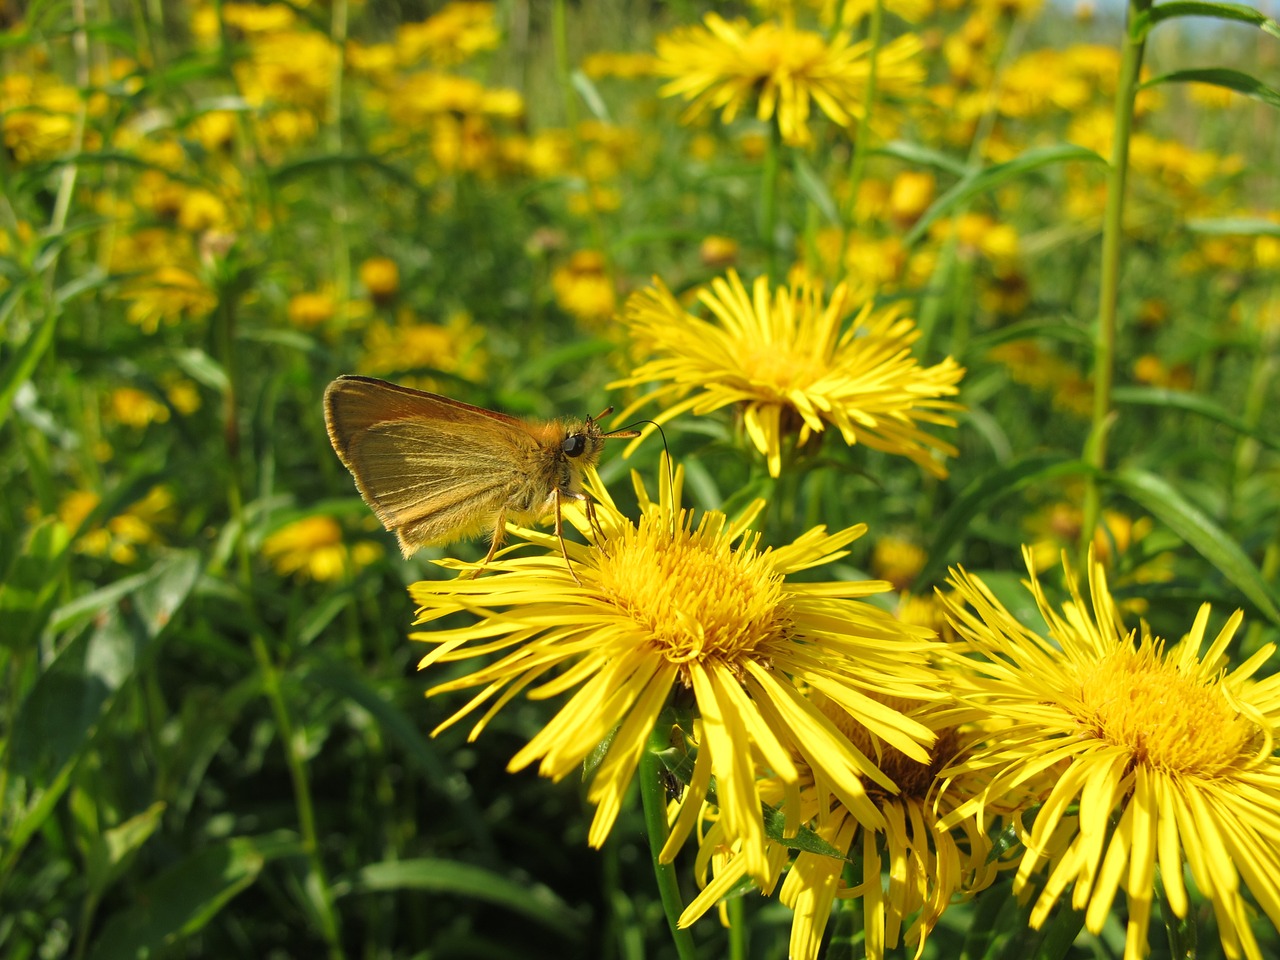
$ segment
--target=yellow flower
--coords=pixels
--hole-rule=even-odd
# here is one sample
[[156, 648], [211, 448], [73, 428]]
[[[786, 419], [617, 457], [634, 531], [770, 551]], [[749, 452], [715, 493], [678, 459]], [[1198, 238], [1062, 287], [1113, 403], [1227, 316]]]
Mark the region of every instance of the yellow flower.
[[370, 326], [365, 338], [365, 354], [357, 366], [360, 372], [373, 375], [397, 374], [398, 381], [428, 389], [439, 389], [430, 378], [402, 376], [408, 371], [441, 372], [465, 379], [477, 379], [483, 374], [485, 357], [480, 345], [484, 338], [484, 330], [473, 323], [469, 314], [459, 311], [451, 316], [445, 325], [419, 322], [405, 311], [394, 326], [380, 321]]
[[1227, 655], [1243, 615], [1234, 613], [1202, 654], [1210, 610], [1204, 603], [1184, 639], [1168, 648], [1143, 625], [1140, 634], [1124, 627], [1101, 564], [1089, 559], [1089, 604], [1068, 570], [1069, 599], [1058, 612], [1046, 599], [1029, 552], [1024, 551], [1031, 576], [1028, 586], [1048, 627], [1048, 639], [1021, 625], [976, 576], [953, 570], [956, 599], [948, 599], [952, 620], [971, 652], [954, 645], [943, 649], [965, 661], [959, 693], [978, 719], [1007, 725], [950, 772], [989, 777], [985, 797], [996, 798], [1053, 764], [1060, 765], [1030, 828], [1014, 885], [1016, 895], [1034, 894], [1033, 877], [1041, 865], [1049, 867], [1029, 919], [1039, 929], [1070, 885], [1072, 909], [1083, 911], [1085, 928], [1100, 934], [1119, 889], [1127, 896], [1126, 960], [1145, 957], [1157, 866], [1168, 905], [1176, 917], [1186, 919], [1191, 904], [1183, 869], [1189, 868], [1196, 889], [1213, 907], [1225, 955], [1261, 960], [1243, 890], [1245, 885], [1273, 924], [1280, 924], [1280, 767], [1275, 752], [1280, 726], [1280, 673], [1252, 680], [1275, 651], [1272, 643], [1231, 671]]
[[955, 395], [963, 370], [950, 358], [925, 369], [911, 356], [910, 347], [919, 335], [912, 320], [900, 317], [898, 306], [876, 307], [869, 299], [859, 305], [846, 284], [839, 284], [826, 301], [820, 286], [803, 283], [771, 291], [767, 277], [757, 278], [749, 295], [735, 271], [699, 292], [699, 300], [715, 316], [712, 322], [686, 312], [661, 282], [630, 297], [622, 316], [635, 342], [654, 357], [613, 386], [660, 385], [631, 404], [621, 415], [627, 417], [644, 405], [657, 402], [667, 407], [653, 419], [660, 425], [689, 410], [699, 416], [733, 404], [742, 406], [745, 429], [754, 446], [766, 456], [771, 476], [780, 475], [783, 437], [796, 435], [798, 447], [831, 424], [849, 445], [860, 443], [890, 454], [906, 456], [937, 477], [947, 474], [934, 452], [955, 453], [954, 448], [922, 431], [918, 423], [955, 425], [946, 412], [958, 405], [940, 398]]
[[[725, 123], [732, 122], [739, 112], [754, 105], [757, 119], [767, 121], [775, 117], [783, 140], [792, 145], [807, 145], [812, 139], [808, 124], [812, 104], [839, 126], [847, 126], [864, 115], [867, 76], [872, 48], [870, 41], [852, 42], [849, 32], [839, 32], [829, 40], [814, 32], [798, 29], [790, 22], [768, 22], [752, 26], [743, 21], [728, 22], [714, 13], [706, 15], [703, 26], [681, 28], [657, 39], [658, 74], [674, 78], [659, 91], [666, 96], [680, 96], [691, 102], [683, 118], [688, 123], [709, 110], [719, 110]], [[885, 97], [913, 94], [925, 77], [916, 57], [922, 47], [917, 37], [907, 34], [881, 47], [877, 57], [877, 90]]]
[[176, 266], [162, 266], [153, 272], [132, 282], [122, 294], [122, 298], [128, 301], [127, 319], [149, 333], [154, 333], [161, 323], [175, 324], [184, 319], [200, 319], [212, 311], [217, 302], [216, 296], [192, 272]]
[[149, 394], [137, 388], [123, 387], [112, 391], [109, 401], [108, 415], [111, 420], [136, 429], [141, 429], [154, 422], [166, 422], [170, 415], [169, 409]]
[[388, 257], [378, 256], [369, 258], [360, 264], [358, 271], [359, 278], [370, 298], [377, 303], [387, 303], [398, 293], [400, 280], [398, 264]]
[[448, 66], [460, 63], [481, 52], [496, 49], [501, 39], [495, 19], [495, 5], [490, 2], [452, 2], [424, 22], [401, 24], [396, 31], [395, 50], [402, 66], [410, 66], [425, 58], [435, 63]]
[[297, 19], [293, 9], [284, 3], [258, 4], [232, 2], [221, 5], [221, 14], [224, 25], [249, 37], [265, 35], [290, 30], [295, 26]]
[[603, 254], [593, 250], [580, 250], [572, 254], [568, 261], [553, 272], [551, 282], [557, 304], [566, 312], [587, 324], [597, 324], [612, 317], [616, 306], [616, 295], [613, 281], [608, 271]]
[[88, 556], [108, 558], [117, 564], [128, 565], [137, 561], [139, 548], [162, 542], [155, 528], [174, 521], [174, 495], [167, 486], [155, 486], [142, 498], [103, 522], [85, 526], [91, 515], [100, 506], [101, 498], [97, 493], [85, 490], [75, 491], [65, 497], [58, 509], [58, 517], [76, 536], [75, 550]]
[[274, 104], [301, 108], [314, 113], [321, 111], [327, 102], [342, 52], [327, 37], [313, 30], [296, 30], [262, 35], [254, 38], [249, 48], [250, 58], [248, 62], [235, 64], [234, 72], [248, 102], [258, 107]]
[[936, 178], [932, 173], [925, 171], [904, 171], [894, 178], [888, 200], [890, 213], [900, 226], [907, 227], [914, 223], [925, 211], [933, 201], [936, 193]]
[[644, 53], [601, 52], [584, 57], [581, 67], [583, 73], [592, 78], [614, 77], [624, 79], [634, 79], [652, 76], [655, 71], [656, 61], [652, 54]]
[[178, 225], [183, 229], [193, 233], [200, 233], [208, 230], [225, 229], [231, 226], [231, 220], [226, 206], [220, 198], [209, 191], [196, 189], [184, 191], [177, 214]]
[[290, 323], [299, 328], [310, 329], [321, 325], [333, 319], [337, 311], [337, 303], [331, 291], [310, 291], [296, 294], [287, 303], [287, 316]]
[[284, 576], [292, 575], [321, 582], [333, 582], [341, 580], [379, 558], [383, 552], [382, 545], [371, 542], [361, 542], [350, 548], [346, 546], [340, 525], [331, 516], [315, 515], [290, 523], [267, 536], [262, 544], [262, 552], [278, 573]]
[[[839, 803], [830, 804], [814, 786], [815, 775], [797, 758], [801, 785], [798, 797], [774, 776], [765, 777], [760, 786], [761, 800], [812, 830], [838, 857], [805, 849], [792, 853], [775, 841], [768, 842], [771, 871], [760, 888], [770, 893], [790, 860], [778, 899], [794, 912], [788, 954], [790, 960], [818, 960], [826, 926], [836, 898], [861, 900], [866, 958], [880, 960], [902, 942], [915, 945], [917, 958], [945, 909], [960, 893], [971, 895], [989, 886], [999, 874], [990, 839], [973, 814], [954, 818], [954, 811], [965, 801], [981, 793], [987, 781], [978, 775], [949, 778], [944, 767], [967, 754], [978, 733], [956, 729], [950, 705], [922, 705], [896, 697], [871, 695], [888, 709], [900, 710], [933, 730], [937, 738], [926, 761], [907, 756], [892, 747], [878, 746], [862, 726], [817, 693], [813, 705], [863, 752], [876, 751], [881, 769], [898, 787], [893, 792], [869, 782], [867, 795], [884, 816], [884, 827], [869, 828]], [[713, 867], [715, 876], [683, 912], [679, 926], [688, 926], [743, 879], [745, 864], [735, 835], [724, 818], [716, 818], [701, 838], [696, 870], [702, 878]]]
[[[542, 548], [538, 554], [492, 560], [482, 577], [420, 582], [409, 588], [423, 625], [469, 610], [476, 622], [411, 635], [433, 647], [419, 667], [484, 659], [471, 673], [435, 686], [428, 695], [479, 687], [479, 693], [436, 728], [436, 733], [478, 710], [484, 711], [470, 733], [474, 739], [498, 710], [522, 690], [539, 700], [574, 690], [572, 697], [508, 764], [512, 772], [538, 762], [540, 774], [556, 780], [577, 772], [598, 744], [609, 743], [588, 787], [587, 799], [597, 808], [588, 839], [596, 847], [607, 838], [656, 722], [674, 691], [682, 689], [697, 706], [691, 730], [699, 747], [687, 789], [661, 857], [669, 863], [693, 828], [713, 777], [722, 819], [740, 841], [747, 874], [761, 879], [769, 873], [756, 769], [770, 769], [793, 795], [801, 786], [797, 757], [815, 772], [820, 804], [837, 798], [860, 823], [879, 829], [885, 821], [868, 800], [866, 782], [894, 789], [879, 768], [800, 692], [800, 685], [825, 693], [839, 713], [853, 717], [873, 731], [875, 747], [891, 745], [924, 762], [931, 736], [925, 727], [866, 695], [873, 690], [924, 700], [936, 698], [924, 661], [928, 632], [907, 626], [859, 598], [883, 589], [878, 582], [788, 582], [787, 575], [833, 561], [866, 529], [862, 525], [831, 533], [819, 526], [778, 549], [763, 549], [748, 525], [764, 504], [758, 501], [738, 522], [712, 511], [697, 520], [679, 505], [682, 472], [662, 473], [660, 498], [654, 503], [637, 477], [641, 519], [634, 524], [619, 512], [594, 475], [588, 489], [599, 502], [597, 533], [576, 504], [564, 513], [594, 544], [564, 543], [572, 568], [567, 567], [555, 536], [516, 528], [517, 537]], [[473, 570], [477, 565], [445, 560], [440, 565]]]
[[55, 76], [44, 74], [36, 75], [14, 72], [0, 78], [0, 131], [4, 143], [19, 164], [27, 164], [55, 158], [71, 149], [83, 100], [77, 88], [62, 84]]
[[871, 570], [876, 576], [889, 582], [895, 590], [901, 591], [906, 589], [921, 571], [927, 559], [926, 551], [916, 544], [898, 537], [886, 536], [878, 539], [873, 550], [871, 562]]
[[739, 243], [732, 238], [718, 235], [707, 235], [701, 242], [699, 248], [699, 259], [703, 265], [716, 270], [721, 270], [733, 265], [737, 260], [739, 253]]

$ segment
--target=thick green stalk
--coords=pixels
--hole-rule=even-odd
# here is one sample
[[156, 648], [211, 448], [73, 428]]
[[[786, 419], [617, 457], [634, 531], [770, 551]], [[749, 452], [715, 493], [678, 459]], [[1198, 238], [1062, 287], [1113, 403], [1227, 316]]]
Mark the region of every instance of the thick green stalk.
[[[1083, 459], [1099, 473], [1106, 468], [1108, 448], [1107, 435], [1112, 417], [1112, 390], [1118, 317], [1118, 301], [1123, 241], [1123, 211], [1130, 140], [1146, 35], [1140, 15], [1151, 5], [1151, 0], [1129, 0], [1124, 44], [1114, 110], [1113, 135], [1103, 227], [1098, 316], [1094, 334], [1094, 390], [1090, 433]], [[1086, 477], [1079, 557], [1080, 568], [1084, 569], [1101, 510], [1100, 479], [1096, 473]]]
[[661, 721], [654, 724], [648, 745], [641, 758], [638, 772], [644, 813], [656, 881], [678, 956], [683, 960], [696, 960], [696, 954], [690, 930], [678, 928], [678, 920], [683, 908], [676, 872], [673, 865], [660, 863], [659, 857], [668, 837], [667, 798], [663, 765], [658, 752], [667, 749], [667, 725]]

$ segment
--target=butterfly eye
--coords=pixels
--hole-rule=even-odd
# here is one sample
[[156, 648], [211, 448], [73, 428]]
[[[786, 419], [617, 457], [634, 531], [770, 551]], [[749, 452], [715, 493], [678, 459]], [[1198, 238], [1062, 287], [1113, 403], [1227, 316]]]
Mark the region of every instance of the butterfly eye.
[[562, 444], [562, 450], [569, 458], [576, 458], [584, 453], [586, 446], [586, 439], [584, 435], [580, 433], [576, 433], [566, 437]]

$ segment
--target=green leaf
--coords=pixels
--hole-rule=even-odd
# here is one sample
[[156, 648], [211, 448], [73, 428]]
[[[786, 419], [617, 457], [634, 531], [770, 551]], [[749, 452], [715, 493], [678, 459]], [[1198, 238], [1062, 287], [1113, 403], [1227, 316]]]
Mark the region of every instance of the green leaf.
[[1223, 87], [1264, 102], [1275, 107], [1280, 107], [1280, 91], [1268, 86], [1249, 74], [1227, 68], [1202, 68], [1174, 71], [1154, 77], [1141, 84], [1140, 89], [1152, 87], [1162, 83], [1179, 82], [1198, 82]]
[[136, 894], [134, 905], [110, 918], [89, 954], [90, 960], [131, 960], [156, 954], [201, 929], [234, 897], [255, 882], [265, 862], [265, 857], [251, 839], [234, 838], [228, 841], [196, 852], [153, 878]]
[[841, 222], [841, 216], [834, 200], [822, 179], [804, 154], [796, 150], [792, 155], [796, 182], [802, 192], [814, 205], [829, 224], [838, 226]]
[[904, 239], [906, 246], [912, 246], [923, 237], [932, 223], [981, 194], [990, 192], [1008, 182], [1045, 166], [1073, 161], [1106, 162], [1100, 155], [1090, 149], [1072, 144], [1058, 144], [1050, 146], [1033, 148], [1009, 161], [966, 174], [949, 190], [935, 201], [912, 228]]
[[1231, 3], [1201, 2], [1194, 0], [1175, 0], [1151, 7], [1136, 18], [1130, 33], [1142, 39], [1156, 24], [1183, 17], [1207, 17], [1246, 23], [1257, 27], [1270, 35], [1280, 38], [1280, 24], [1254, 8], [1244, 5]]
[[763, 821], [767, 837], [776, 843], [791, 849], [820, 855], [840, 860], [848, 859], [845, 854], [809, 828], [802, 825], [794, 836], [785, 836], [786, 816], [780, 809], [765, 806]]
[[596, 119], [608, 123], [612, 122], [605, 102], [592, 80], [582, 70], [573, 70], [570, 79], [571, 84]]
[[932, 148], [917, 143], [894, 140], [878, 148], [872, 148], [869, 152], [874, 155], [880, 155], [892, 157], [916, 166], [930, 166], [962, 178], [967, 173], [968, 168], [964, 161]]
[[1252, 427], [1217, 404], [1200, 395], [1182, 391], [1151, 387], [1120, 387], [1113, 391], [1112, 398], [1118, 404], [1127, 404], [1151, 406], [1168, 409], [1177, 409], [1191, 412], [1226, 426], [1238, 433], [1252, 438], [1270, 448], [1280, 450], [1280, 436], [1269, 434]]
[[17, 348], [0, 374], [0, 428], [7, 421], [16, 392], [30, 377], [36, 366], [52, 342], [59, 316], [57, 310], [49, 310], [39, 324], [32, 329], [23, 343]]
[[492, 849], [493, 841], [487, 825], [477, 813], [470, 786], [463, 775], [441, 759], [433, 743], [399, 706], [387, 698], [347, 664], [332, 663], [316, 666], [307, 672], [304, 679], [338, 694], [348, 701], [360, 707], [378, 722], [385, 733], [400, 746], [426, 777], [452, 804], [461, 822], [465, 824], [475, 843], [483, 849]]
[[96, 729], [119, 693], [155, 652], [156, 640], [193, 589], [199, 570], [199, 556], [193, 551], [176, 553], [159, 561], [138, 588], [103, 615], [100, 625], [69, 642], [36, 681], [19, 708], [9, 747], [12, 769], [18, 786], [27, 788], [11, 812], [12, 819], [0, 864], [0, 875], [6, 872], [51, 812], [78, 761], [90, 750]]
[[949, 551], [978, 514], [988, 507], [1029, 484], [1091, 473], [1093, 468], [1079, 459], [1057, 452], [1034, 453], [1011, 463], [999, 466], [971, 482], [938, 522], [933, 540], [928, 549], [928, 560], [916, 582], [922, 586], [935, 582], [946, 563]]
[[516, 881], [487, 869], [444, 859], [421, 858], [370, 864], [357, 872], [344, 883], [335, 884], [335, 892], [338, 896], [399, 890], [430, 891], [482, 900], [505, 908], [577, 940], [582, 936], [583, 919], [551, 890], [541, 884]]
[[190, 378], [222, 396], [230, 390], [230, 382], [224, 367], [206, 352], [196, 347], [173, 350], [173, 358], [178, 367]]
[[1237, 543], [1208, 516], [1188, 501], [1171, 485], [1159, 476], [1134, 468], [1125, 468], [1110, 475], [1108, 479], [1112, 486], [1147, 510], [1177, 534], [1258, 608], [1273, 623], [1280, 624], [1280, 607], [1270, 588], [1257, 569]]
[[98, 898], [113, 883], [130, 861], [132, 856], [152, 835], [159, 826], [166, 806], [165, 802], [157, 801], [144, 811], [105, 832], [96, 838], [86, 857], [86, 881], [92, 894]]
[[975, 337], [970, 341], [965, 356], [974, 357], [1002, 343], [1040, 337], [1050, 338], [1068, 343], [1086, 345], [1092, 343], [1092, 334], [1085, 328], [1077, 325], [1068, 319], [1051, 317], [1030, 319], [1013, 323]]
[[1210, 235], [1265, 236], [1280, 237], [1280, 222], [1260, 218], [1240, 217], [1224, 217], [1220, 218], [1194, 219], [1187, 221], [1186, 226], [1190, 231]]
[[22, 552], [15, 557], [0, 589], [0, 621], [5, 625], [0, 634], [0, 644], [15, 650], [30, 649], [50, 616], [70, 540], [70, 533], [64, 525], [55, 519], [47, 519], [32, 529]]

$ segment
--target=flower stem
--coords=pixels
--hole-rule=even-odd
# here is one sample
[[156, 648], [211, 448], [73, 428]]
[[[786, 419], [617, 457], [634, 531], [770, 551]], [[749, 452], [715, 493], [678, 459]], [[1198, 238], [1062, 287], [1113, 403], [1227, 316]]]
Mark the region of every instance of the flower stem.
[[585, 163], [585, 151], [578, 115], [577, 102], [570, 65], [567, 23], [568, 19], [565, 0], [556, 0], [553, 9], [553, 36], [557, 79], [561, 90], [565, 123], [573, 150], [574, 164], [582, 182], [588, 221], [592, 237], [592, 245], [604, 256], [606, 276], [613, 282], [614, 272], [611, 253], [605, 242], [605, 234], [592, 183], [588, 176]]
[[780, 174], [781, 136], [780, 128], [776, 120], [771, 125], [762, 171], [761, 198], [759, 213], [759, 231], [766, 254], [767, 274], [772, 282], [777, 282], [778, 270], [776, 236], [778, 212], [778, 183]]
[[638, 772], [644, 812], [656, 881], [678, 956], [683, 960], [694, 960], [697, 956], [690, 931], [679, 927], [678, 920], [683, 908], [676, 872], [673, 865], [660, 863], [659, 856], [668, 836], [667, 797], [663, 774], [664, 768], [658, 752], [667, 749], [667, 725], [659, 720], [651, 732], [648, 745], [641, 758]]
[[256, 608], [252, 562], [247, 535], [248, 521], [243, 495], [243, 463], [239, 433], [238, 366], [235, 345], [236, 310], [234, 284], [226, 284], [221, 291], [215, 319], [221, 360], [228, 380], [224, 403], [225, 417], [224, 433], [229, 471], [227, 490], [230, 523], [237, 532], [236, 547], [239, 586], [252, 622], [250, 641], [253, 655], [281, 742], [292, 786], [301, 842], [308, 861], [309, 875], [306, 885], [331, 960], [344, 960], [337, 912], [321, 855], [305, 756], [305, 746], [296, 735], [282, 687], [280, 672], [268, 649]]
[[878, 73], [878, 59], [883, 37], [883, 0], [876, 0], [871, 10], [869, 29], [869, 40], [871, 45], [862, 116], [859, 117], [850, 167], [847, 204], [843, 222], [842, 252], [847, 249], [855, 218], [859, 187], [865, 170], [870, 138], [870, 121], [877, 91]]
[[[1140, 14], [1151, 6], [1151, 0], [1129, 0], [1126, 21], [1126, 32], [1115, 102], [1112, 149], [1108, 174], [1106, 203], [1103, 226], [1098, 317], [1094, 333], [1094, 390], [1090, 433], [1083, 459], [1098, 472], [1105, 469], [1107, 461], [1107, 435], [1112, 419], [1112, 387], [1114, 372], [1118, 298], [1123, 238], [1123, 209], [1129, 150], [1138, 84], [1146, 37]], [[1080, 566], [1085, 568], [1088, 549], [1093, 540], [1101, 508], [1101, 488], [1097, 472], [1086, 476], [1079, 550]]]

